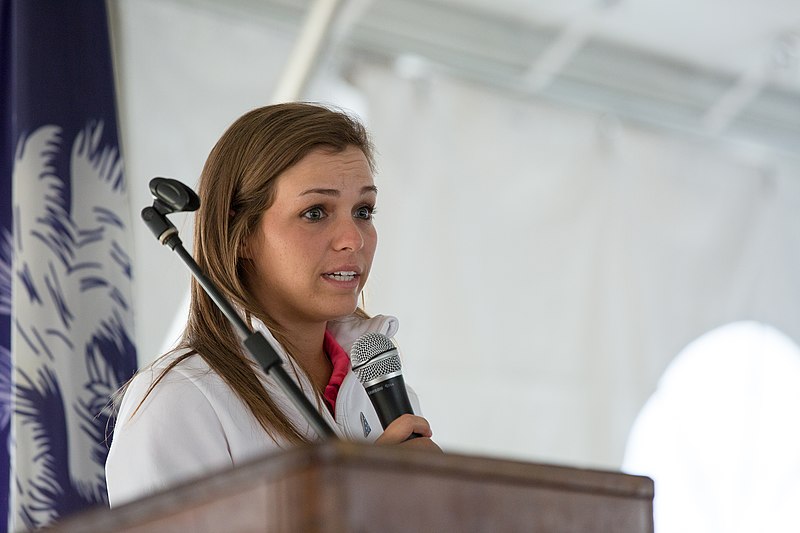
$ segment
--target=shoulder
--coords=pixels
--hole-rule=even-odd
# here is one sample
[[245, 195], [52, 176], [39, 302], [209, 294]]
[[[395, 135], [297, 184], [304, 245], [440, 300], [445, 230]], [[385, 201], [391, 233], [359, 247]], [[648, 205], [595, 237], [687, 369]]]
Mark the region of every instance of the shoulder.
[[199, 476], [238, 464], [275, 449], [280, 446], [267, 436], [251, 412], [227, 383], [206, 362], [199, 354], [179, 351], [164, 356], [142, 370], [130, 381], [121, 402], [106, 465], [107, 488], [111, 504], [115, 505]]
[[145, 404], [163, 404], [170, 396], [174, 396], [178, 391], [191, 394], [193, 389], [200, 394], [203, 381], [215, 380], [216, 375], [200, 356], [187, 350], [181, 350], [164, 355], [139, 371], [126, 385], [117, 418], [121, 423], [125, 423], [133, 413], [139, 410]]
[[140, 370], [126, 385], [117, 415], [119, 423], [125, 423], [135, 413], [147, 406], [149, 411], [153, 408], [168, 408], [172, 405], [169, 401], [177, 395], [187, 395], [187, 400], [198, 401], [204, 397], [206, 391], [216, 389], [211, 384], [221, 380], [200, 355], [186, 350], [181, 350], [164, 355]]
[[[106, 464], [107, 487], [111, 504], [115, 505], [211, 471], [227, 467], [232, 464], [223, 423], [209, 393], [216, 376], [199, 356], [191, 355], [180, 361], [183, 354], [161, 359], [139, 372], [129, 383], [122, 399]], [[170, 363], [179, 361], [171, 370], [164, 374]]]

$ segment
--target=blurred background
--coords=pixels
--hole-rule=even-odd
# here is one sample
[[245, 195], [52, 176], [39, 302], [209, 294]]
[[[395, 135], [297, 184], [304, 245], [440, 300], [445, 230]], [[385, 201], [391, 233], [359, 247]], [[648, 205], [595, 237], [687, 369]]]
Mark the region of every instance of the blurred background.
[[[378, 153], [379, 249], [367, 291], [367, 312], [398, 316], [406, 378], [418, 392], [436, 439], [447, 451], [642, 473], [656, 479], [658, 531], [794, 531], [800, 528], [795, 504], [800, 494], [800, 432], [795, 428], [800, 396], [800, 4], [795, 0], [562, 0], [327, 0], [111, 0], [109, 4], [118, 94], [120, 130], [133, 214], [152, 201], [146, 183], [154, 176], [176, 177], [194, 186], [212, 144], [235, 118], [255, 107], [291, 98], [336, 104], [360, 116], [372, 132]], [[134, 222], [135, 328], [140, 365], [152, 360], [175, 341], [184, 319], [189, 275], [180, 261]], [[178, 225], [190, 245], [191, 218]]]

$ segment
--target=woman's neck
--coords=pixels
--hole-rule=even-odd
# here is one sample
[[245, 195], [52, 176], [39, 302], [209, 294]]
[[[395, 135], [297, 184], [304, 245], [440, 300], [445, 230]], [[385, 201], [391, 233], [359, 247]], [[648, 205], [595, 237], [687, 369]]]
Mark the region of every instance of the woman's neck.
[[316, 391], [323, 392], [330, 379], [332, 371], [332, 365], [323, 347], [326, 323], [315, 323], [313, 324], [294, 324], [284, 328], [292, 349], [292, 356], [308, 375]]

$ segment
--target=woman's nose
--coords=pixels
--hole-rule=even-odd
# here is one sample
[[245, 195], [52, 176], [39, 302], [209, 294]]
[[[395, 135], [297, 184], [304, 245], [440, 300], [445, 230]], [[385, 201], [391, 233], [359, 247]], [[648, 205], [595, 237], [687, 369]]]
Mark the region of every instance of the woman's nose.
[[342, 250], [359, 251], [364, 245], [364, 237], [361, 229], [356, 220], [349, 216], [343, 218], [335, 224], [334, 248], [338, 250]]

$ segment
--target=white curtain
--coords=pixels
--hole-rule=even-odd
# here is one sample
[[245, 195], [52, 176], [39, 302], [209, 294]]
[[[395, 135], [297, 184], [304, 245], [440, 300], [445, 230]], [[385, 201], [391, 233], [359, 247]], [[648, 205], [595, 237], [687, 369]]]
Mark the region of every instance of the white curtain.
[[400, 341], [406, 353], [408, 372], [444, 445], [455, 450], [618, 468], [631, 424], [668, 363], [689, 342], [712, 327], [741, 318], [764, 320], [800, 340], [800, 168], [797, 163], [764, 156], [756, 159], [746, 149], [643, 129], [598, 115], [515, 98], [439, 77], [405, 80], [383, 67], [363, 66], [355, 83], [368, 96], [370, 124], [380, 151], [379, 252], [371, 287], [371, 311], [396, 313], [401, 319]]
[[[368, 290], [368, 311], [398, 315], [407, 380], [417, 389], [438, 441], [449, 450], [579, 465], [619, 468], [632, 422], [670, 360], [689, 342], [716, 325], [743, 318], [763, 320], [800, 340], [800, 163], [761, 151], [649, 129], [534, 99], [526, 100], [441, 76], [406, 79], [380, 64], [354, 63], [348, 77], [358, 93], [379, 153], [379, 248]], [[166, 174], [194, 183], [208, 150], [229, 123], [253, 106], [267, 103], [294, 36], [261, 19], [247, 19], [179, 2], [122, 2], [118, 37], [123, 99], [122, 127], [135, 210], [149, 201], [146, 183], [153, 175]], [[189, 280], [178, 260], [140, 227], [137, 239], [137, 342], [144, 362], [156, 355]], [[311, 98], [334, 99], [322, 80]]]

